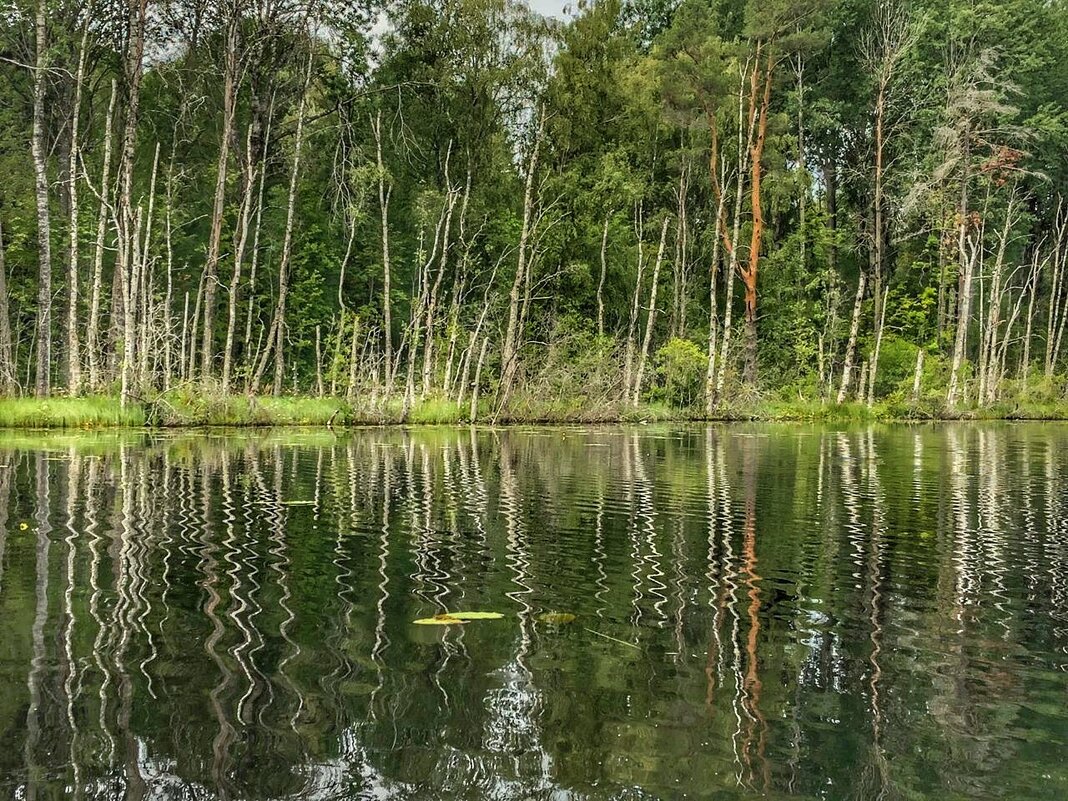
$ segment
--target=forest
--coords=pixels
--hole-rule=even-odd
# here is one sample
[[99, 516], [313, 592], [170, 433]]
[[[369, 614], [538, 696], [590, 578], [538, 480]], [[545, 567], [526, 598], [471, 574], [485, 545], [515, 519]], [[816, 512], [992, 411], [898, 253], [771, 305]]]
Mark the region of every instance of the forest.
[[107, 399], [126, 406], [287, 397], [337, 399], [375, 419], [617, 420], [638, 412], [715, 419], [791, 408], [911, 416], [1068, 416], [1068, 354], [1068, 1], [1054, 0], [582, 0], [549, 16], [519, 0], [2, 0], [0, 21], [0, 397]]

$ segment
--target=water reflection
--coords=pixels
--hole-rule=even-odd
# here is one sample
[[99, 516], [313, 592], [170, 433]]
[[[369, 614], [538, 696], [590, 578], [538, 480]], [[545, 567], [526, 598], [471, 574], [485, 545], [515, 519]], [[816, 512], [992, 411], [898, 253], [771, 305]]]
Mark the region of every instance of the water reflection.
[[[1057, 426], [949, 425], [836, 430], [770, 426], [642, 429], [360, 431], [346, 435], [312, 433], [0, 435], [0, 790], [19, 798], [374, 798], [611, 799], [650, 798], [1051, 798], [1068, 796], [1068, 714], [1063, 705], [1068, 665], [1068, 522], [1064, 484], [1068, 430]], [[412, 619], [459, 609], [501, 611], [507, 618], [455, 627], [413, 627]], [[570, 625], [539, 620], [546, 611], [576, 614]]]

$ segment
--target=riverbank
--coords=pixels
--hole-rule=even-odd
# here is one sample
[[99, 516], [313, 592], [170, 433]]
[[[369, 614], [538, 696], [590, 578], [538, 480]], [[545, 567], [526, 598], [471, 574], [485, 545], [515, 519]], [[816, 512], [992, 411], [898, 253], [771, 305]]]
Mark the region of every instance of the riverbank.
[[[321, 426], [459, 424], [469, 423], [469, 408], [438, 397], [416, 402], [405, 417], [401, 398], [349, 402], [344, 399], [301, 396], [211, 396], [185, 393], [164, 395], [123, 407], [116, 396], [29, 398], [0, 398], [0, 428], [28, 429], [35, 428], [190, 427]], [[836, 404], [814, 399], [757, 398], [725, 405], [710, 419], [701, 410], [681, 409], [654, 404], [584, 407], [577, 401], [538, 404], [526, 403], [500, 415], [495, 422], [522, 424], [588, 424], [721, 421], [752, 421], [851, 422], [907, 420], [1068, 420], [1068, 402], [1010, 403], [979, 409], [967, 407], [950, 412], [944, 409], [880, 402], [871, 407], [858, 403]], [[490, 422], [493, 410], [485, 404], [476, 422]]]

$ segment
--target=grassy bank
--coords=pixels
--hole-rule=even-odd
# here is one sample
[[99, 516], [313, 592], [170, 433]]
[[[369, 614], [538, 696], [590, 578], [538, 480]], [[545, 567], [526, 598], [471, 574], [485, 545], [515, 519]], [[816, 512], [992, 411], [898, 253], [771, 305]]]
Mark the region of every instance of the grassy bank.
[[[122, 407], [117, 397], [106, 396], [73, 398], [0, 398], [0, 428], [51, 428], [84, 429], [124, 427], [263, 426], [334, 426], [416, 424], [453, 424], [469, 422], [469, 408], [438, 397], [416, 402], [405, 417], [401, 398], [348, 400], [299, 396], [273, 397], [215, 396], [183, 391]], [[1007, 403], [985, 408], [963, 408], [948, 412], [931, 404], [914, 406], [890, 402], [877, 403], [871, 408], [859, 403], [833, 404], [816, 399], [769, 397], [755, 397], [724, 404], [713, 419], [719, 421], [796, 421], [844, 423], [898, 420], [1068, 420], [1068, 402]], [[497, 423], [592, 424], [673, 421], [700, 421], [706, 419], [702, 410], [675, 408], [661, 404], [584, 406], [579, 400], [539, 403], [522, 399], [497, 418]], [[486, 404], [480, 409], [478, 422], [490, 422], [493, 410]]]

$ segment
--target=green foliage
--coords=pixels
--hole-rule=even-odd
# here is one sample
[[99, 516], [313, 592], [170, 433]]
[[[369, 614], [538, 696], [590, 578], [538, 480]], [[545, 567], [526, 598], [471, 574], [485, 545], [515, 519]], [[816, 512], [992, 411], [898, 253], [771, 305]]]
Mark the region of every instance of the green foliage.
[[685, 409], [693, 406], [703, 398], [705, 377], [707, 372], [707, 357], [695, 342], [674, 337], [659, 349], [655, 355], [656, 370], [659, 381], [657, 386], [650, 393], [651, 397], [665, 402], [672, 406]]

